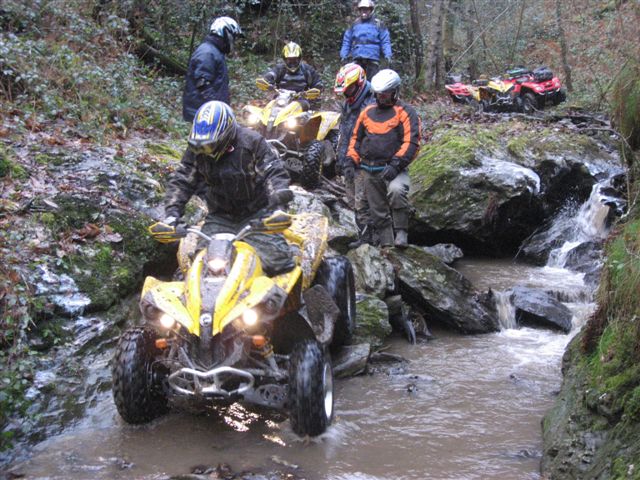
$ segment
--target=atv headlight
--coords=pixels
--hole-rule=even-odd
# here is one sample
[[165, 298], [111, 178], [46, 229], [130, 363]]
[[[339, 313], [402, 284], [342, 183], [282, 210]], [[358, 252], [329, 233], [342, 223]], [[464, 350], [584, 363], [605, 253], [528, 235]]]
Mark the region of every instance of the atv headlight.
[[165, 313], [163, 313], [160, 317], [159, 321], [163, 328], [170, 329], [174, 326], [175, 322], [175, 319], [171, 316]]
[[247, 116], [247, 120], [248, 124], [253, 125], [259, 123], [260, 119], [260, 118], [258, 115], [251, 113]]
[[251, 327], [257, 324], [259, 317], [258, 312], [254, 309], [249, 309], [245, 310], [242, 315], [242, 319], [246, 327]]
[[286, 122], [286, 127], [289, 129], [294, 129], [296, 126], [297, 128], [298, 123], [296, 118], [288, 118]]

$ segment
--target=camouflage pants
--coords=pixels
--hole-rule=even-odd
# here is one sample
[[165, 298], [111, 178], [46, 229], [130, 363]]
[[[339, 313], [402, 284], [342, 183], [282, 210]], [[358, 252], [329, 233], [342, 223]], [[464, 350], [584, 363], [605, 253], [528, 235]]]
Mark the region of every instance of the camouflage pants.
[[[246, 236], [243, 240], [255, 249], [261, 261], [262, 267], [266, 275], [272, 276], [289, 271], [295, 266], [295, 263], [289, 245], [282, 234], [253, 233]], [[255, 214], [242, 219], [232, 219], [226, 216], [213, 214], [208, 215], [202, 228], [202, 232], [208, 235], [212, 235], [218, 233], [237, 233], [252, 220], [262, 218], [269, 215], [270, 211], [262, 210]]]

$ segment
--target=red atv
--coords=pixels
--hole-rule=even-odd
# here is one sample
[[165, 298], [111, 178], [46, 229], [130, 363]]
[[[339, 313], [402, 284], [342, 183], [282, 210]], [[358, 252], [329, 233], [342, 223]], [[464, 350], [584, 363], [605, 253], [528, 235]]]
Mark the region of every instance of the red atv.
[[451, 99], [454, 103], [470, 103], [473, 97], [471, 92], [468, 87], [469, 85], [462, 83], [462, 75], [452, 74], [447, 74], [445, 81], [445, 88], [448, 92]]
[[566, 91], [562, 88], [562, 84], [558, 77], [554, 76], [551, 70], [546, 67], [541, 67], [532, 71], [522, 67], [507, 71], [504, 77], [505, 81], [514, 82], [515, 92], [520, 111], [524, 113], [531, 113], [535, 111], [544, 109], [545, 105], [549, 103], [556, 105], [566, 100]]

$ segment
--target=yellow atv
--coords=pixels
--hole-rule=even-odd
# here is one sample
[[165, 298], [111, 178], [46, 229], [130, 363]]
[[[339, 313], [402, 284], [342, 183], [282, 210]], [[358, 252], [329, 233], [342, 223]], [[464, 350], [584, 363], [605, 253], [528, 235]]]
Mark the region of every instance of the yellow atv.
[[274, 91], [276, 95], [264, 108], [250, 105], [244, 107], [246, 122], [248, 126], [260, 132], [281, 157], [293, 180], [306, 188], [313, 188], [318, 186], [322, 174], [328, 177], [335, 175], [335, 152], [338, 142], [340, 113], [328, 111], [307, 111], [308, 100], [317, 100], [321, 91], [315, 88], [302, 92], [297, 92], [275, 88], [264, 79], [257, 79], [256, 84], [262, 91]]
[[480, 110], [485, 112], [498, 111], [502, 112], [517, 111], [518, 107], [517, 95], [515, 93], [514, 84], [510, 82], [506, 82], [498, 78], [493, 78], [488, 80], [479, 80], [474, 83], [478, 90], [477, 95], [473, 97], [478, 99]]
[[[126, 422], [135, 424], [147, 422], [167, 412], [170, 406], [225, 404], [241, 401], [288, 411], [293, 431], [300, 435], [314, 436], [324, 432], [333, 419], [333, 384], [329, 348], [349, 342], [355, 322], [355, 291], [352, 267], [346, 257], [323, 258], [327, 245], [328, 222], [324, 216], [313, 214], [290, 215], [278, 212], [266, 219], [252, 222], [236, 234], [204, 235], [198, 227], [179, 231], [159, 222], [149, 229], [157, 240], [167, 242], [182, 238], [177, 256], [185, 280], [165, 282], [150, 276], [145, 279], [140, 302], [143, 324], [124, 331], [117, 346], [112, 366], [114, 400], [118, 411]], [[265, 276], [255, 249], [242, 239], [253, 232], [283, 233], [294, 252], [296, 266], [291, 271], [272, 277]], [[206, 246], [199, 250], [189, 247], [197, 236]]]

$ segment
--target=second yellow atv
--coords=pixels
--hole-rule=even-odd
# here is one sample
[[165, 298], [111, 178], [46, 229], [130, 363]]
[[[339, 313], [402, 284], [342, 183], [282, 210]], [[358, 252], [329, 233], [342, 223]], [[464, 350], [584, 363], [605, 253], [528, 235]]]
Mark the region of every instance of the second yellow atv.
[[263, 108], [251, 105], [244, 106], [248, 126], [260, 132], [281, 157], [293, 180], [306, 188], [315, 188], [320, 182], [323, 173], [329, 177], [335, 169], [335, 151], [338, 142], [340, 113], [330, 111], [307, 111], [308, 100], [317, 100], [321, 92], [316, 88], [301, 92], [297, 92], [275, 88], [263, 79], [257, 79], [256, 84], [260, 90], [275, 92], [275, 97]]
[[[128, 423], [145, 423], [165, 413], [174, 404], [226, 404], [241, 401], [288, 411], [293, 431], [301, 435], [314, 436], [323, 433], [332, 421], [334, 390], [329, 348], [349, 342], [355, 323], [355, 290], [352, 266], [346, 257], [326, 257], [328, 222], [324, 216], [313, 214], [289, 215], [279, 212], [264, 220], [252, 222], [237, 234], [204, 235], [198, 228], [189, 228], [188, 232], [198, 237], [203, 245], [191, 258], [185, 231], [178, 232], [164, 224], [156, 224], [149, 229], [156, 239], [169, 242], [182, 237], [178, 257], [185, 280], [162, 281], [152, 277], [146, 277], [140, 300], [143, 324], [124, 331], [118, 343], [112, 366], [114, 402], [121, 416]], [[273, 277], [265, 276], [255, 249], [243, 240], [253, 232], [283, 233], [294, 252], [296, 266], [292, 270]]]

